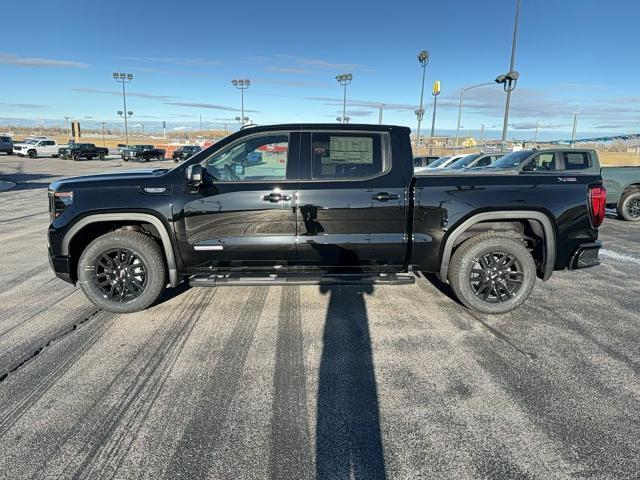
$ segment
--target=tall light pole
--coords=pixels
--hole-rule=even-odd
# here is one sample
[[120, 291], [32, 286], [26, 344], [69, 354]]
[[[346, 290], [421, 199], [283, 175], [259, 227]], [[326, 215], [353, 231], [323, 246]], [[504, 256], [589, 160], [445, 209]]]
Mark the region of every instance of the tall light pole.
[[484, 133], [485, 125], [483, 124], [481, 124], [481, 128], [480, 139], [481, 149], [483, 149], [484, 145]]
[[105, 126], [106, 122], [101, 122], [102, 126], [102, 133], [103, 143], [103, 147], [106, 147], [105, 134]]
[[71, 138], [70, 137], [70, 133], [69, 128], [68, 121], [71, 117], [66, 116], [65, 118], [64, 116], [65, 122], [65, 127], [67, 131], [67, 139]]
[[416, 149], [419, 148], [420, 144], [421, 122], [424, 116], [425, 110], [424, 112], [423, 103], [424, 86], [426, 71], [426, 66], [429, 60], [429, 52], [426, 50], [422, 50], [417, 56], [417, 57], [422, 69], [422, 76], [419, 108], [415, 112], [417, 119], [417, 128]]
[[433, 85], [432, 92], [434, 99], [433, 107], [432, 122], [430, 136], [429, 149], [429, 153], [431, 156], [432, 148], [433, 138], [435, 134], [435, 123], [436, 119], [437, 101], [438, 96], [440, 93], [440, 81], [436, 80]]
[[539, 119], [538, 121], [537, 119], [536, 124], [534, 139], [534, 143], [537, 144], [537, 140], [539, 127]]
[[574, 147], [575, 139], [576, 135], [577, 123], [579, 114], [579, 110], [577, 110], [574, 114], [573, 127], [572, 131], [571, 146], [572, 150]]
[[506, 94], [505, 111], [504, 115], [503, 128], [501, 142], [501, 151], [504, 151], [506, 144], [506, 140], [507, 134], [509, 113], [511, 97], [511, 92], [515, 90], [517, 81], [519, 74], [514, 70], [515, 66], [515, 58], [517, 38], [520, 7], [520, 0], [516, 0], [516, 9], [514, 25], [509, 73], [504, 75], [504, 80], [500, 82], [499, 80], [501, 76], [495, 81], [503, 84]]
[[[127, 113], [126, 98], [125, 84], [130, 83], [133, 79], [133, 74], [129, 73], [121, 73], [113, 72], [113, 79], [118, 82], [122, 84], [123, 98], [123, 112]], [[129, 144], [128, 137], [128, 133], [127, 116], [125, 113], [124, 117], [125, 130], [126, 142], [127, 146]]]
[[384, 104], [380, 104], [379, 107], [379, 115], [378, 124], [381, 125], [382, 123], [383, 116]]
[[231, 82], [233, 86], [241, 91], [241, 119], [245, 119], [244, 110], [244, 90], [248, 89], [251, 84], [250, 79], [233, 79]]
[[351, 84], [353, 76], [350, 72], [345, 74], [340, 74], [335, 77], [339, 84], [343, 86], [344, 90], [343, 97], [343, 104], [342, 123], [346, 123], [345, 118], [346, 120], [346, 97], [347, 85]]
[[133, 111], [117, 111], [117, 113], [120, 117], [124, 118], [125, 123], [126, 143], [127, 147], [129, 145], [128, 134], [127, 123], [127, 119], [131, 117], [133, 115]]
[[459, 135], [461, 123], [463, 104], [463, 97], [466, 92], [473, 89], [484, 86], [491, 85], [493, 84], [490, 82], [486, 82], [467, 87], [463, 87], [460, 91], [459, 106], [457, 123], [456, 136], [456, 147], [459, 146]]

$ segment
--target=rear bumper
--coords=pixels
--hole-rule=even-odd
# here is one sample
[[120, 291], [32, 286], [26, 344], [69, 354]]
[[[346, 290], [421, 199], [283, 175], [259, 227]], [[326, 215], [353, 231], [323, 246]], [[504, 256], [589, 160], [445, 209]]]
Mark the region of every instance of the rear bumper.
[[571, 257], [569, 264], [569, 269], [574, 269], [585, 268], [599, 265], [600, 263], [598, 255], [603, 242], [599, 241], [582, 244], [575, 251]]

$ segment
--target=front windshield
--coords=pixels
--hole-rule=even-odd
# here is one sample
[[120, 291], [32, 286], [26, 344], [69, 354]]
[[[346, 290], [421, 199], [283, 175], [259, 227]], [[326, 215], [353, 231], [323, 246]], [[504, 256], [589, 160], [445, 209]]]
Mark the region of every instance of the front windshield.
[[31, 139], [25, 141], [26, 144], [34, 144], [38, 143], [39, 140]]
[[451, 156], [446, 156], [438, 159], [430, 164], [429, 164], [427, 168], [435, 168], [439, 166], [451, 158]]
[[456, 170], [464, 168], [470, 164], [480, 156], [480, 154], [470, 154], [452, 162], [447, 168]]
[[528, 157], [533, 153], [533, 150], [519, 150], [505, 155], [492, 164], [483, 168], [513, 168], [518, 166]]

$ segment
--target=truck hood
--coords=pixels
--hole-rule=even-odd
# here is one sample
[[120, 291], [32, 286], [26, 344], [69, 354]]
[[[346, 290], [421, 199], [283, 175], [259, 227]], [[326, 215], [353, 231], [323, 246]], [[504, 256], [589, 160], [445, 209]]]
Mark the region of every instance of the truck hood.
[[168, 171], [168, 169], [137, 169], [135, 170], [121, 171], [73, 177], [69, 177], [58, 180], [49, 185], [49, 191], [71, 190], [75, 188], [79, 188], [88, 187], [96, 185], [103, 186], [127, 184], [131, 184], [137, 182], [144, 182], [148, 180], [157, 178]]

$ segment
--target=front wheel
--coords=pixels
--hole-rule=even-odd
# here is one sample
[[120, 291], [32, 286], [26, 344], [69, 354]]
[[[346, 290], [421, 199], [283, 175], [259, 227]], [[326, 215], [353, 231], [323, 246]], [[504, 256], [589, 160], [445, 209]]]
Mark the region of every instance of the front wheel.
[[30, 150], [28, 153], [29, 158], [33, 159], [37, 158], [37, 152], [34, 150]]
[[466, 240], [456, 251], [452, 257], [449, 269], [449, 282], [460, 301], [469, 308], [488, 314], [499, 314], [508, 312], [520, 306], [529, 296], [534, 286], [536, 278], [536, 265], [530, 252], [522, 242], [515, 239], [489, 233], [479, 235]]
[[98, 159], [102, 161], [103, 160], [105, 159], [105, 154], [103, 153], [99, 153], [98, 155]]
[[629, 191], [623, 195], [617, 207], [617, 212], [620, 217], [627, 221], [640, 221], [640, 189], [635, 191]]
[[78, 154], [73, 154], [72, 156], [72, 160], [75, 161], [79, 161], [80, 158]]
[[144, 310], [155, 302], [165, 288], [167, 271], [163, 253], [157, 242], [151, 237], [140, 232], [127, 230], [118, 230], [101, 236], [92, 241], [81, 255], [78, 266], [78, 280], [86, 296], [97, 306], [114, 313], [130, 313]]

